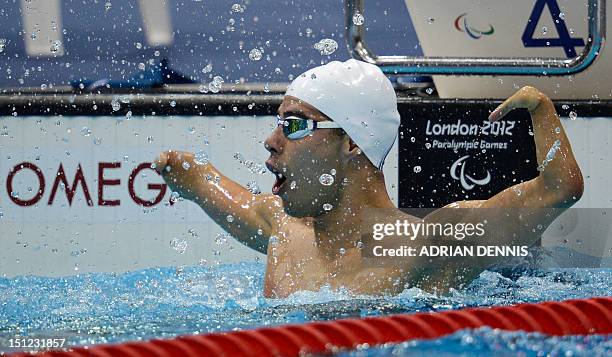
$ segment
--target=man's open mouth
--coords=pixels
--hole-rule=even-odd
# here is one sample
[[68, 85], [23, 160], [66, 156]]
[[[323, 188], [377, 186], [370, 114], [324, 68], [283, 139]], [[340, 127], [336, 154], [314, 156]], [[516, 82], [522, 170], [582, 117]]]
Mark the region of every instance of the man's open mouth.
[[279, 194], [281, 189], [287, 178], [283, 173], [279, 172], [279, 170], [270, 164], [266, 162], [266, 165], [269, 170], [274, 174], [276, 179], [274, 183], [272, 188], [272, 192], [275, 196]]

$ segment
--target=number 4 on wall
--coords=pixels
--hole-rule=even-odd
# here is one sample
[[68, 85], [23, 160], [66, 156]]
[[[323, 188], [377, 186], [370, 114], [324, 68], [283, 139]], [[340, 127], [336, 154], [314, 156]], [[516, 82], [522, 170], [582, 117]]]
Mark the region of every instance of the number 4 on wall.
[[[569, 33], [565, 22], [560, 14], [561, 12], [556, 0], [537, 0], [530, 16], [526, 27], [522, 36], [522, 40], [525, 47], [563, 47], [566, 55], [569, 58], [576, 57], [575, 47], [585, 46], [585, 44], [582, 38], [572, 38]], [[547, 5], [553, 20], [553, 22], [559, 36], [558, 38], [533, 38], [534, 33], [546, 5]]]

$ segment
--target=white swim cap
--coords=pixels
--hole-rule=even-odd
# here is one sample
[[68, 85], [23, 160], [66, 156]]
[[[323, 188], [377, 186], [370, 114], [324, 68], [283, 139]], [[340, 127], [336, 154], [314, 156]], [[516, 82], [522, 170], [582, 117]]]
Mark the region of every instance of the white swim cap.
[[368, 158], [377, 168], [382, 169], [385, 158], [396, 140], [398, 130], [400, 123], [400, 117], [397, 107], [397, 97], [391, 83], [378, 66], [364, 62], [351, 59], [344, 62], [335, 61], [309, 70], [297, 77], [288, 88], [286, 94], [304, 101], [311, 105], [340, 125], [343, 129]]

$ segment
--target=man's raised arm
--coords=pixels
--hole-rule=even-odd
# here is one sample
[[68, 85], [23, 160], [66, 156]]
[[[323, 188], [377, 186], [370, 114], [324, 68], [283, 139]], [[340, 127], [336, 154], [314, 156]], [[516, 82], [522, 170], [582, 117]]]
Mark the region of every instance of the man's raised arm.
[[[494, 110], [488, 118], [492, 121], [499, 120], [513, 109], [524, 108], [528, 110], [531, 116], [539, 174], [536, 178], [507, 188], [487, 200], [458, 202], [448, 205], [443, 209], [432, 212], [426, 219], [433, 221], [473, 221], [485, 215], [496, 231], [494, 237], [489, 237], [489, 242], [499, 244], [516, 243], [531, 245], [538, 239], [543, 231], [566, 209], [579, 200], [582, 195], [584, 187], [582, 174], [574, 157], [570, 144], [551, 100], [538, 90], [532, 87], [523, 87]], [[468, 208], [454, 213], [447, 208]], [[498, 209], [505, 209], [502, 215]]]
[[272, 195], [255, 195], [242, 186], [223, 175], [209, 163], [196, 163], [193, 153], [174, 151], [168, 151], [160, 154], [155, 163], [156, 170], [161, 174], [171, 190], [177, 192], [185, 199], [195, 202], [218, 224], [241, 242], [253, 249], [265, 254], [267, 253], [268, 238], [273, 234], [279, 217], [285, 215], [280, 200]]
[[513, 109], [520, 108], [526, 108], [531, 115], [539, 174], [535, 179], [512, 186], [484, 202], [486, 207], [515, 208], [527, 207], [532, 208], [568, 208], [582, 196], [584, 186], [582, 174], [573, 154], [569, 140], [562, 126], [553, 104], [549, 98], [538, 90], [532, 87], [524, 87], [504, 102], [490, 114], [489, 119], [494, 122], [500, 119]]
[[[547, 227], [566, 209], [581, 198], [584, 186], [582, 174], [575, 159], [568, 139], [557, 115], [552, 101], [538, 90], [532, 87], [524, 87], [501, 104], [488, 118], [492, 121], [499, 120], [514, 108], [526, 108], [531, 116], [538, 166], [539, 175], [533, 179], [507, 188], [487, 200], [479, 200], [455, 202], [431, 213], [425, 218], [425, 222], [474, 223], [487, 222], [484, 236], [473, 244], [530, 246], [536, 242]], [[468, 266], [475, 269], [463, 271], [466, 277], [473, 276], [500, 259], [496, 257], [482, 257], [466, 265], [466, 261], [456, 261], [454, 265], [449, 263], [446, 269], [454, 269]], [[453, 238], [448, 238], [445, 242], [453, 242]]]

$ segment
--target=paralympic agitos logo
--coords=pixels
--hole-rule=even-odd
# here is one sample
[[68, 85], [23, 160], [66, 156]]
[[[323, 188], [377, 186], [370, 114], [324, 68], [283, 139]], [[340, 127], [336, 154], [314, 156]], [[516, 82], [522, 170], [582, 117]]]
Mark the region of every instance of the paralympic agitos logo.
[[452, 165], [450, 169], [450, 173], [452, 178], [460, 181], [462, 187], [466, 190], [472, 190], [476, 185], [483, 186], [488, 184], [491, 180], [491, 176], [488, 170], [486, 172], [486, 176], [480, 179], [478, 179], [466, 173], [466, 168], [467, 160], [471, 155], [465, 155], [455, 161]]
[[457, 30], [461, 32], [465, 32], [468, 36], [474, 39], [478, 39], [484, 36], [488, 36], [493, 34], [495, 30], [491, 23], [487, 26], [489, 26], [487, 30], [478, 29], [468, 24], [468, 20], [467, 13], [463, 13], [457, 17], [454, 22], [454, 25]]

